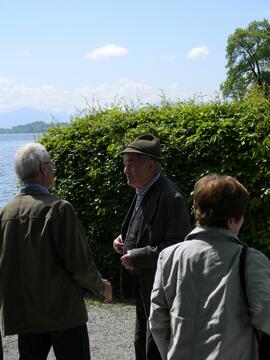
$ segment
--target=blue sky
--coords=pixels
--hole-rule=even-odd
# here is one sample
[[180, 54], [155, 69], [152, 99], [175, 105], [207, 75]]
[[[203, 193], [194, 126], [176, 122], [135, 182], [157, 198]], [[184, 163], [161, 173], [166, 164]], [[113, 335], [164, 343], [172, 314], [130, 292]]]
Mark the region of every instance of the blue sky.
[[76, 0], [16, 1], [11, 0], [0, 3], [0, 42], [1, 46], [0, 67], [0, 113], [26, 107], [52, 112], [61, 111], [72, 113], [95, 101], [103, 105], [123, 99], [127, 102], [136, 101], [155, 103], [160, 100], [162, 90], [170, 99], [185, 99], [201, 94], [213, 99], [219, 91], [219, 87], [226, 75], [226, 63], [225, 52], [228, 36], [234, 32], [237, 27], [245, 27], [254, 20], [270, 19], [270, 0], [228, 0], [224, 1], [210, 0], [135, 0], [102, 0], [96, 1]]

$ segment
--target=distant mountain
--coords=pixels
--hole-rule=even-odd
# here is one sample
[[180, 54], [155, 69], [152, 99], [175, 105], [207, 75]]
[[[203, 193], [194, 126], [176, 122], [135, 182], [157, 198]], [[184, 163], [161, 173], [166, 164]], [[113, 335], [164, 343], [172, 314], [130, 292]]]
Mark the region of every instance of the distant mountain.
[[64, 112], [57, 112], [51, 113], [37, 110], [29, 108], [23, 108], [18, 110], [9, 112], [0, 112], [0, 128], [12, 128], [13, 126], [22, 125], [39, 121], [42, 121], [46, 123], [50, 123], [54, 121], [59, 122], [68, 122], [70, 118], [70, 115]]
[[37, 121], [35, 122], [23, 125], [14, 126], [11, 128], [0, 128], [0, 134], [6, 134], [27, 133], [34, 133], [34, 134], [47, 132], [46, 131], [50, 128], [55, 127], [65, 127], [69, 125], [69, 123], [65, 122], [56, 122], [46, 123], [42, 121]]

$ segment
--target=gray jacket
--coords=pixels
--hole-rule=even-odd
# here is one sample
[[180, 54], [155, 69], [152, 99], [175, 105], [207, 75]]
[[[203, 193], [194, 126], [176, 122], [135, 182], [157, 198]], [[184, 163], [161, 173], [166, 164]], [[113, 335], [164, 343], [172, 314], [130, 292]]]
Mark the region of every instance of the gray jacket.
[[187, 236], [185, 241], [162, 251], [159, 258], [157, 271], [151, 298], [150, 328], [162, 356], [163, 360], [233, 360], [258, 360], [256, 337], [252, 326], [270, 335], [270, 262], [262, 253], [254, 249], [248, 249], [246, 264], [246, 284], [250, 307], [249, 311], [240, 283], [239, 272], [239, 260], [242, 244], [235, 235], [228, 230], [208, 227], [202, 228], [198, 227]]

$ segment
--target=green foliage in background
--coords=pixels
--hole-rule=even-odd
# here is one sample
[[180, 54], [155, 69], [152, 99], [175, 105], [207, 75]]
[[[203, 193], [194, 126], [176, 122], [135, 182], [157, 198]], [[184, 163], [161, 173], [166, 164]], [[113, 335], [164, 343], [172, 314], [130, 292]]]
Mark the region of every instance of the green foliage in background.
[[250, 90], [256, 88], [260, 89], [265, 96], [270, 97], [270, 25], [269, 20], [265, 19], [261, 21], [253, 21], [245, 28], [237, 28], [234, 33], [230, 35], [227, 42], [226, 53], [227, 62], [226, 66], [227, 70], [227, 78], [220, 86], [224, 96], [231, 96], [232, 98], [241, 100], [249, 94]]
[[240, 238], [255, 247], [265, 251], [270, 248], [270, 102], [265, 98], [255, 95], [241, 103], [220, 103], [196, 104], [192, 102], [173, 104], [164, 100], [160, 106], [148, 105], [140, 108], [132, 107], [104, 109], [75, 117], [68, 128], [51, 128], [40, 140], [49, 151], [56, 164], [56, 174], [57, 186], [54, 193], [71, 202], [76, 210], [87, 233], [99, 268], [104, 276], [112, 280], [115, 286], [118, 284], [119, 270], [119, 257], [112, 249], [112, 241], [118, 234], [131, 200], [135, 191], [127, 186], [123, 170], [121, 152], [129, 142], [141, 134], [150, 132], [161, 139], [163, 159], [162, 164], [164, 173], [168, 176], [185, 192], [188, 205], [192, 209], [192, 192], [195, 181], [205, 174], [215, 172], [234, 176], [246, 186], [250, 193], [250, 204]]

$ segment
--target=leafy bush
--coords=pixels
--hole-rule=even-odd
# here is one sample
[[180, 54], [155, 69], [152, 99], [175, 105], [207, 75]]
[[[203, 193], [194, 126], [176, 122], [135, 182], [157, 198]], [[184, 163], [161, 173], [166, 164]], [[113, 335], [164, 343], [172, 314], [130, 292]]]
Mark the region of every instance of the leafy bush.
[[164, 173], [168, 176], [185, 192], [190, 210], [192, 206], [192, 191], [195, 181], [205, 174], [215, 172], [234, 176], [246, 186], [250, 193], [250, 205], [240, 237], [251, 245], [265, 251], [270, 248], [270, 102], [264, 98], [255, 96], [242, 103], [213, 103], [196, 105], [192, 102], [172, 104], [164, 101], [159, 107], [150, 105], [140, 108], [120, 108], [104, 109], [81, 116], [75, 117], [68, 128], [55, 128], [48, 131], [40, 140], [49, 151], [56, 164], [56, 194], [72, 203], [78, 214], [90, 240], [97, 264], [104, 276], [110, 278], [116, 287], [118, 285], [119, 269], [119, 257], [112, 249], [112, 241], [117, 236], [134, 193], [127, 185], [123, 170], [121, 152], [129, 142], [141, 134], [150, 132], [160, 138], [163, 157], [162, 165]]

